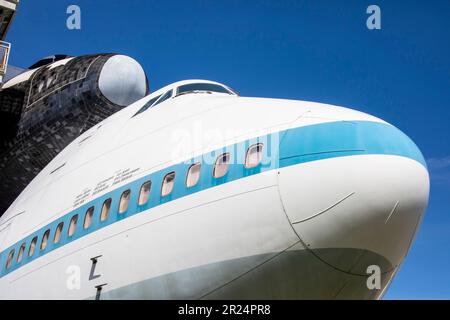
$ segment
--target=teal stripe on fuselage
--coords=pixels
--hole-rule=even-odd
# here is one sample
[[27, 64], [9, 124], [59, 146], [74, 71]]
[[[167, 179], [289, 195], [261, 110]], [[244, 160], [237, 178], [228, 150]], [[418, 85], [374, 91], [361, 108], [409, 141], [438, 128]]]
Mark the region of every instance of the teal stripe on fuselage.
[[[179, 198], [229, 182], [266, 171], [288, 166], [325, 159], [346, 156], [376, 154], [396, 155], [413, 159], [426, 166], [424, 158], [415, 144], [404, 134], [394, 127], [387, 124], [363, 121], [348, 122], [340, 121], [306, 126], [295, 128], [249, 140], [219, 149], [182, 163], [176, 164], [145, 176], [113, 190], [82, 205], [42, 228], [3, 251], [0, 255], [0, 277], [66, 244], [118, 221]], [[260, 165], [251, 169], [247, 169], [243, 166], [247, 147], [259, 142], [264, 143], [264, 156]], [[213, 170], [215, 157], [225, 152], [230, 152], [232, 159], [228, 173], [222, 178], [213, 178]], [[196, 186], [188, 189], [185, 185], [186, 174], [191, 164], [197, 162], [202, 163], [200, 181]], [[161, 185], [164, 175], [172, 171], [176, 172], [175, 184], [172, 193], [164, 198], [160, 196]], [[140, 188], [145, 181], [152, 181], [152, 185], [149, 202], [141, 206], [137, 205]], [[121, 194], [127, 189], [131, 189], [131, 197], [128, 209], [124, 214], [118, 214], [117, 208]], [[100, 222], [100, 211], [103, 203], [108, 198], [112, 198], [111, 211], [106, 221]], [[91, 206], [95, 207], [92, 225], [87, 230], [83, 229], [84, 214]], [[72, 237], [68, 237], [67, 230], [71, 219], [75, 214], [79, 214], [76, 232]], [[64, 228], [59, 244], [53, 244], [54, 233], [59, 222], [64, 222]], [[50, 228], [50, 235], [47, 248], [41, 251], [39, 248], [44, 232]], [[29, 258], [28, 253], [29, 246], [34, 236], [38, 236], [35, 254]], [[15, 251], [14, 261], [9, 269], [5, 268], [8, 254], [14, 247]], [[23, 259], [20, 263], [15, 262], [20, 247], [25, 241], [26, 247]]]
[[282, 139], [279, 153], [280, 167], [284, 167], [301, 163], [343, 156], [377, 154], [394, 155], [406, 157], [416, 160], [426, 167], [426, 162], [418, 148], [411, 139], [398, 129], [393, 126], [382, 123], [362, 121], [348, 122], [342, 121], [340, 122], [333, 122], [314, 125], [287, 130]]

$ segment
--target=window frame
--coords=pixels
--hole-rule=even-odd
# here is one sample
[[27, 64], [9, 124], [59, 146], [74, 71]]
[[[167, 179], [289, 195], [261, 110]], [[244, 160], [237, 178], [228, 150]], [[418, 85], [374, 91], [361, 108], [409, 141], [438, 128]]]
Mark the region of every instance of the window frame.
[[[122, 192], [119, 200], [118, 209], [118, 214], [123, 214], [127, 212], [128, 210], [131, 198], [131, 189], [128, 189]], [[126, 206], [126, 207], [124, 210], [121, 208], [122, 204], [123, 201], [127, 201]], [[128, 200], [125, 200], [124, 195], [125, 197], [128, 192]]]
[[[138, 200], [138, 205], [141, 206], [145, 205], [149, 202], [150, 198], [151, 191], [152, 185], [151, 179], [143, 183], [140, 188]], [[148, 192], [148, 196], [146, 200], [147, 201], [141, 202], [141, 198], [143, 194], [143, 189], [145, 185], [149, 184]]]
[[[83, 222], [83, 230], [86, 230], [90, 228], [92, 224], [94, 215], [95, 208], [93, 205], [86, 210]], [[86, 226], [87, 217], [89, 216], [90, 217], [89, 224]]]
[[32, 257], [33, 256], [35, 251], [36, 251], [36, 247], [38, 239], [38, 236], [36, 236], [31, 240], [28, 252], [28, 257]]
[[[103, 201], [103, 202], [100, 214], [100, 222], [102, 222], [106, 221], [109, 217], [111, 209], [112, 203], [112, 198], [108, 198]], [[109, 203], [108, 206], [108, 211], [107, 209], [105, 216], [104, 213], [103, 215], [105, 206], [108, 202]]]
[[12, 249], [11, 249], [7, 257], [5, 268], [8, 269], [11, 267], [14, 259], [15, 252], [15, 248], [14, 248]]
[[[200, 162], [193, 163], [195, 164], [190, 165], [187, 171], [185, 184], [187, 188], [191, 188], [194, 187], [199, 183], [201, 175], [201, 167], [202, 167]], [[195, 167], [199, 167], [198, 174], [198, 175], [194, 183], [190, 182], [189, 179], [191, 175], [191, 170]]]
[[[260, 165], [263, 159], [263, 152], [264, 144], [262, 143], [255, 143], [248, 147], [247, 151], [246, 152], [244, 166], [247, 169], [251, 169], [256, 167]], [[253, 148], [259, 148], [257, 147], [261, 147], [260, 155], [260, 159], [259, 160], [256, 164], [252, 165], [249, 165], [248, 163], [250, 152]]]
[[[213, 177], [216, 179], [222, 178], [228, 174], [230, 166], [230, 162], [231, 156], [230, 152], [226, 152], [224, 153], [223, 153], [217, 157], [215, 163], [214, 162]], [[225, 172], [219, 176], [217, 174], [216, 176], [216, 171], [219, 164], [218, 163], [221, 158], [222, 160], [224, 156], [227, 156], [228, 158], [226, 165], [227, 166]]]
[[[225, 94], [234, 95], [234, 92], [227, 87], [221, 84], [205, 82], [193, 82], [191, 83], [187, 83], [177, 86], [175, 96], [177, 96], [191, 92], [211, 92]], [[182, 91], [180, 93], [180, 89], [186, 87], [192, 86], [192, 87], [196, 86], [200, 86], [202, 85], [216, 87], [223, 89], [223, 91], [219, 91], [203, 89], [193, 89]]]
[[[157, 101], [153, 103], [151, 107], [154, 107], [159, 104], [163, 102], [168, 100], [173, 97], [174, 90], [172, 89], [171, 89], [160, 95], [159, 99], [155, 100]], [[170, 95], [166, 97], [167, 93], [168, 95], [170, 92]]]
[[[161, 186], [161, 191], [160, 193], [161, 197], [165, 197], [170, 195], [173, 192], [175, 183], [176, 173], [175, 171], [172, 171], [168, 173], [164, 176]], [[173, 175], [173, 177], [171, 181], [169, 182], [173, 183], [171, 185], [170, 191], [166, 193], [163, 193], [164, 187], [165, 186], [167, 182], [166, 178], [172, 175]]]
[[[42, 237], [40, 247], [40, 251], [41, 251], [45, 250], [48, 246], [48, 241], [50, 237], [50, 229], [47, 229], [44, 233]], [[45, 239], [45, 243], [44, 241]]]
[[21, 263], [24, 257], [26, 246], [26, 242], [23, 242], [19, 249], [18, 254], [16, 260], [17, 263]]
[[67, 234], [69, 238], [74, 236], [76, 232], [78, 221], [79, 216], [80, 215], [76, 214], [72, 216], [70, 220], [67, 232]]
[[144, 112], [153, 106], [159, 99], [162, 95], [163, 94], [160, 94], [155, 97], [148, 100], [133, 116], [134, 117]]
[[[64, 226], [64, 222], [62, 220], [57, 226], [55, 230], [54, 236], [53, 238], [53, 242], [54, 244], [58, 244], [61, 240], [61, 238]], [[57, 238], [58, 236], [58, 240]]]

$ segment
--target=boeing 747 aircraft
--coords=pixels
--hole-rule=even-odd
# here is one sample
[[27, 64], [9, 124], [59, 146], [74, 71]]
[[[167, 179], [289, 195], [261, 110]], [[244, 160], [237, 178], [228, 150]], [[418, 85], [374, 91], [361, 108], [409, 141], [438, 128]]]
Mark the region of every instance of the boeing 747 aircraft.
[[[0, 299], [360, 299], [376, 299], [381, 297], [405, 258], [423, 217], [429, 194], [429, 177], [424, 158], [415, 144], [397, 128], [376, 117], [346, 108], [305, 101], [242, 97], [225, 85], [207, 80], [189, 80], [171, 84], [120, 110], [83, 133], [65, 148], [37, 175], [0, 218]], [[379, 287], [368, 286], [367, 279], [379, 270]]]

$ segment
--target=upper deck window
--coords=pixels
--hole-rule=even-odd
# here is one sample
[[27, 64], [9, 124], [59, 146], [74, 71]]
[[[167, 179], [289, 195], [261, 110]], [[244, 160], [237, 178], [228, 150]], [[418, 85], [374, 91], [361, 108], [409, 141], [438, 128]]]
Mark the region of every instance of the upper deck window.
[[86, 211], [85, 216], [84, 222], [83, 225], [84, 229], [88, 229], [91, 225], [92, 224], [92, 220], [94, 212], [94, 207], [92, 206]]
[[20, 263], [22, 261], [26, 245], [27, 244], [23, 243], [20, 248], [18, 254], [17, 258], [17, 262]]
[[47, 247], [47, 245], [50, 233], [50, 229], [46, 230], [43, 236], [41, 243], [40, 249], [43, 250]]
[[150, 195], [151, 183], [151, 181], [147, 181], [141, 186], [138, 203], [139, 205], [143, 205], [147, 203], [149, 199]]
[[28, 256], [30, 256], [30, 257], [34, 254], [36, 245], [38, 238], [36, 235], [32, 240], [29, 248]]
[[198, 182], [200, 177], [200, 173], [201, 165], [200, 163], [196, 163], [192, 165], [189, 168], [187, 175], [186, 181], [186, 185], [188, 188], [191, 187], [195, 186]]
[[220, 178], [224, 176], [228, 171], [230, 159], [230, 154], [228, 153], [224, 153], [218, 157], [215, 163], [214, 170], [213, 174], [214, 178]]
[[73, 236], [76, 230], [77, 223], [78, 219], [78, 213], [71, 218], [68, 230], [68, 235], [69, 237]]
[[262, 150], [263, 152], [263, 144], [261, 143], [251, 145], [247, 151], [245, 162], [245, 166], [247, 169], [256, 167], [257, 166], [261, 163], [263, 155]]
[[189, 93], [206, 92], [210, 92], [208, 93], [215, 92], [229, 94], [233, 94], [232, 92], [223, 86], [217, 84], [209, 83], [190, 83], [192, 84], [187, 84], [179, 86], [177, 89], [177, 96], [180, 95]]
[[7, 269], [11, 266], [13, 259], [15, 251], [16, 250], [12, 249], [9, 254], [7, 260], [6, 265], [6, 269]]
[[118, 210], [119, 214], [122, 214], [126, 212], [128, 208], [130, 200], [131, 192], [130, 188], [122, 193], [119, 204], [119, 208]]
[[62, 221], [61, 223], [59, 223], [56, 229], [54, 237], [54, 243], [59, 243], [61, 238], [62, 231], [64, 224]]
[[166, 174], [163, 180], [163, 182], [161, 190], [161, 194], [162, 196], [166, 196], [170, 194], [172, 192], [174, 184], [175, 176], [175, 172], [171, 172], [167, 174]]
[[111, 206], [112, 199], [110, 198], [109, 198], [105, 200], [103, 204], [100, 217], [100, 221], [104, 221], [108, 218]]

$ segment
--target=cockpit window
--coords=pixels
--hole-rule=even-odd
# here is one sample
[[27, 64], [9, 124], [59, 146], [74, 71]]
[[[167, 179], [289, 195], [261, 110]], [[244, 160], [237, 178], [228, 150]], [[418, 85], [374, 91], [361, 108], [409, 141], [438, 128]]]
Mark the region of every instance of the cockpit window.
[[[176, 88], [176, 92], [174, 96], [177, 96], [190, 93], [200, 93], [198, 92], [207, 93], [215, 92], [219, 93], [223, 93], [231, 95], [238, 95], [235, 91], [225, 86], [217, 84], [211, 83], [188, 83], [190, 84], [181, 85]], [[151, 99], [134, 114], [133, 117], [145, 111], [150, 108], [155, 106], [171, 98], [173, 95], [174, 90], [170, 88], [170, 90], [163, 94], [158, 96]]]
[[161, 96], [162, 95], [159, 95], [149, 100], [136, 114], [133, 115], [135, 116], [145, 111], [153, 105]]
[[179, 86], [177, 89], [177, 96], [180, 95], [189, 93], [204, 92], [215, 92], [229, 94], [233, 94], [232, 92], [223, 86], [211, 83], [190, 83], [192, 84], [187, 84]]
[[155, 106], [160, 103], [172, 97], [172, 89], [163, 94], [164, 95], [160, 95], [149, 100], [137, 113], [133, 115], [133, 117], [145, 111], [150, 108]]
[[152, 107], [157, 106], [155, 105], [159, 104], [172, 97], [172, 90], [170, 90], [164, 94], [154, 103]]

